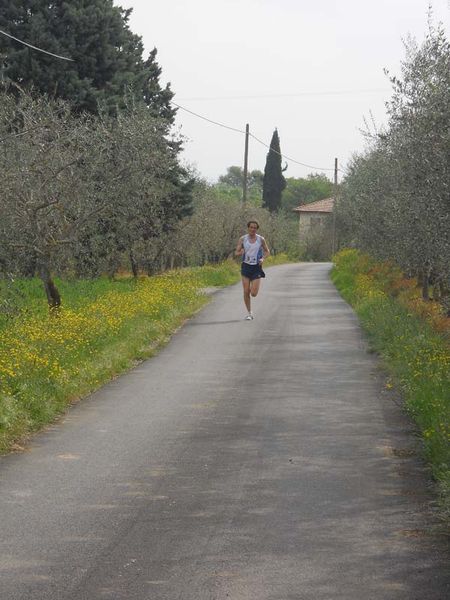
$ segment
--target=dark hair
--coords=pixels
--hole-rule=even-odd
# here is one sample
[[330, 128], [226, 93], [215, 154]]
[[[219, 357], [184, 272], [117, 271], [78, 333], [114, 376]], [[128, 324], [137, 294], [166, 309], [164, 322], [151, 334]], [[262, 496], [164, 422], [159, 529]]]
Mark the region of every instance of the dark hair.
[[247, 229], [252, 223], [255, 224], [256, 224], [258, 230], [259, 228], [259, 223], [255, 220], [249, 220], [247, 224]]

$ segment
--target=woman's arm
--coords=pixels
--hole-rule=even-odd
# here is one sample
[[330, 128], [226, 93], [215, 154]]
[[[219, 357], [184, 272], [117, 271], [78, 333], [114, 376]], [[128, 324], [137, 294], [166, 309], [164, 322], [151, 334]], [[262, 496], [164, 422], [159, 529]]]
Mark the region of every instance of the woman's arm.
[[264, 238], [262, 238], [263, 257], [264, 258], [260, 259], [260, 263], [262, 263], [264, 259], [268, 257], [270, 255], [270, 251]]

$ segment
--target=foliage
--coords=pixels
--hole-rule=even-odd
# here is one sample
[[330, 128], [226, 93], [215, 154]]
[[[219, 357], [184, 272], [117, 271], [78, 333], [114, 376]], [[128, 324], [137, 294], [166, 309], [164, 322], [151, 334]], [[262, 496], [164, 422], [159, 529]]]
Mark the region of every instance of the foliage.
[[264, 262], [264, 269], [274, 266], [284, 264], [291, 262], [296, 262], [297, 257], [286, 252], [282, 252], [275, 255], [272, 255], [266, 258]]
[[[244, 178], [244, 173], [242, 168], [238, 166], [232, 166], [227, 168], [227, 173], [219, 177], [219, 183], [223, 183], [235, 187], [242, 189]], [[258, 170], [248, 171], [247, 180], [248, 189], [250, 190], [254, 188], [262, 192], [263, 177], [263, 173]]]
[[194, 201], [194, 213], [182, 221], [173, 232], [162, 238], [159, 253], [162, 271], [166, 267], [202, 265], [209, 262], [218, 262], [232, 256], [240, 236], [246, 233], [246, 224], [249, 219], [257, 219], [260, 225], [260, 232], [266, 239], [272, 253], [287, 252], [292, 259], [298, 258], [298, 236], [296, 224], [282, 215], [273, 215], [264, 209], [247, 205], [243, 206], [239, 201], [221, 193], [216, 186], [211, 186], [198, 181], [193, 191]]
[[333, 233], [332, 228], [333, 226], [332, 219], [327, 216], [325, 222], [312, 225], [310, 229], [305, 232], [301, 237], [300, 244], [300, 256], [302, 260], [315, 262], [319, 261], [330, 261], [332, 252], [332, 239]]
[[405, 272], [416, 274], [421, 281], [423, 297], [429, 298], [429, 284], [434, 284], [436, 296], [447, 297], [450, 284], [450, 164], [448, 158], [450, 154], [450, 45], [441, 26], [430, 25], [429, 31], [421, 47], [411, 39], [406, 43], [406, 57], [402, 65], [402, 77], [391, 77], [394, 90], [388, 109], [389, 121], [387, 129], [369, 135], [369, 146], [363, 154], [355, 156], [349, 167], [337, 208], [337, 222], [341, 244], [350, 244], [370, 253], [380, 259], [393, 258]]
[[[132, 89], [136, 99], [145, 102], [153, 115], [173, 122], [175, 110], [169, 105], [173, 95], [169, 85], [162, 89], [159, 80], [161, 69], [156, 61], [156, 48], [152, 51], [147, 59], [143, 59], [143, 44], [141, 38], [131, 32], [128, 25], [131, 9], [126, 10], [114, 5], [112, 0], [78, 0], [50, 2], [42, 0], [24, 3], [17, 0], [2, 2], [0, 9], [0, 28], [18, 38], [52, 53], [72, 58], [73, 62], [64, 61], [31, 49], [5, 37], [0, 36], [0, 53], [3, 57], [5, 79], [19, 85], [24, 89], [32, 88], [50, 96], [68, 100], [77, 112], [86, 111], [97, 113], [100, 107], [110, 113], [116, 113], [118, 107], [122, 107], [125, 89]], [[9, 90], [15, 94], [18, 90], [12, 85]]]
[[0, 26], [13, 35], [48, 51], [73, 58], [73, 62], [64, 61], [24, 46], [5, 37], [0, 38], [2, 78], [0, 117], [1, 167], [7, 181], [1, 213], [0, 241], [4, 241], [4, 252], [0, 251], [0, 270], [33, 275], [38, 272], [43, 280], [51, 308], [60, 306], [61, 298], [52, 278], [52, 271], [71, 271], [83, 276], [104, 272], [113, 273], [127, 262], [135, 275], [144, 266], [154, 239], [171, 230], [176, 222], [191, 213], [193, 180], [177, 159], [183, 140], [170, 134], [176, 111], [170, 104], [173, 95], [168, 84], [163, 90], [160, 84], [161, 68], [156, 61], [156, 48], [144, 61], [142, 39], [129, 31], [128, 22], [131, 11], [114, 6], [112, 0], [102, 0], [47, 3], [39, 0], [27, 4], [10, 0], [0, 8]]
[[[237, 166], [232, 166], [227, 168], [227, 173], [219, 177], [218, 183], [214, 186], [220, 197], [229, 197], [231, 200], [241, 202], [242, 200], [244, 175], [242, 167]], [[258, 170], [248, 171], [247, 180], [247, 203], [253, 206], [261, 206], [263, 179], [263, 173]]]
[[22, 94], [16, 99], [4, 93], [0, 107], [0, 166], [3, 176], [0, 210], [0, 272], [31, 276], [38, 273], [45, 286], [50, 307], [61, 305], [61, 294], [54, 280], [53, 274], [92, 277], [105, 273], [111, 276], [121, 271], [152, 274], [176, 266], [191, 266], [220, 261], [232, 255], [238, 238], [244, 231], [248, 218], [257, 218], [272, 250], [298, 256], [297, 232], [283, 215], [272, 215], [264, 209], [247, 205], [243, 208], [238, 198], [225, 194], [219, 186], [209, 186], [181, 167], [177, 159], [177, 140], [169, 144], [169, 125], [165, 120], [153, 118], [144, 105], [129, 99], [126, 107], [113, 118], [106, 115], [73, 115], [68, 103]]
[[407, 278], [396, 264], [389, 260], [381, 262], [374, 259], [368, 255], [354, 249], [343, 249], [334, 258], [336, 269], [340, 269], [343, 273], [360, 273], [364, 277], [370, 279], [372, 288], [376, 288], [381, 293], [393, 298], [412, 314], [422, 319], [439, 334], [444, 334], [450, 341], [450, 318], [446, 314], [445, 309], [437, 302], [431, 303], [424, 301], [421, 297], [416, 278]]
[[108, 122], [108, 129], [114, 142], [109, 159], [111, 171], [115, 170], [119, 180], [108, 195], [108, 204], [98, 218], [92, 220], [76, 246], [75, 262], [76, 272], [81, 276], [88, 275], [93, 276], [105, 272], [112, 275], [120, 269], [130, 267], [135, 277], [141, 269], [151, 272], [154, 267], [150, 258], [153, 247], [166, 233], [172, 231], [178, 221], [192, 213], [192, 190], [194, 183], [188, 172], [177, 163], [176, 152], [166, 143], [167, 127], [163, 121], [154, 119], [142, 105], [137, 104], [130, 107], [127, 112], [120, 113], [116, 119]]
[[301, 205], [310, 203], [319, 200], [331, 197], [333, 194], [333, 185], [326, 175], [322, 174], [310, 174], [305, 178], [286, 178], [286, 187], [282, 195], [281, 205], [283, 210], [294, 218], [298, 218], [296, 214], [291, 211]]
[[0, 106], [0, 164], [3, 180], [0, 210], [0, 259], [6, 269], [13, 271], [39, 271], [46, 284], [49, 297], [54, 305], [59, 304], [57, 292], [52, 289], [48, 272], [51, 264], [89, 218], [104, 207], [105, 201], [98, 193], [100, 187], [107, 187], [102, 137], [94, 126], [90, 117], [73, 118], [69, 106], [61, 102], [51, 103], [42, 98], [33, 99], [24, 94], [17, 101], [3, 93]]
[[33, 275], [37, 271], [45, 283], [50, 305], [60, 305], [59, 294], [51, 280], [51, 270], [74, 270], [80, 275], [95, 274], [101, 271], [115, 272], [125, 256], [132, 261], [149, 240], [171, 229], [176, 221], [190, 213], [192, 183], [187, 172], [178, 165], [176, 149], [168, 142], [169, 126], [166, 121], [154, 118], [144, 105], [131, 103], [114, 118], [84, 114], [75, 117], [67, 103], [22, 94], [16, 99], [3, 93], [0, 106], [0, 164], [3, 180], [0, 209], [0, 267], [4, 271]]
[[414, 294], [415, 287], [408, 284], [398, 267], [390, 262], [379, 263], [369, 256], [354, 250], [344, 249], [334, 257], [335, 265], [332, 275], [333, 280], [344, 297], [353, 305], [367, 332], [373, 346], [381, 355], [390, 376], [387, 387], [392, 387], [392, 383], [398, 385], [404, 396], [406, 407], [417, 423], [422, 434], [424, 447], [442, 491], [444, 507], [450, 512], [450, 398], [448, 392], [450, 388], [450, 350], [449, 346], [450, 320], [437, 305], [434, 311], [429, 309], [430, 305]]
[[281, 164], [282, 160], [279, 136], [276, 128], [272, 137], [264, 171], [262, 205], [272, 213], [278, 212], [281, 207], [281, 201], [282, 193], [286, 186], [286, 181], [283, 175], [283, 170]]
[[3, 277], [0, 276], [0, 328], [6, 324], [12, 319], [18, 315], [20, 310], [20, 306], [23, 301], [23, 296], [20, 289], [15, 284], [15, 279], [10, 275]]

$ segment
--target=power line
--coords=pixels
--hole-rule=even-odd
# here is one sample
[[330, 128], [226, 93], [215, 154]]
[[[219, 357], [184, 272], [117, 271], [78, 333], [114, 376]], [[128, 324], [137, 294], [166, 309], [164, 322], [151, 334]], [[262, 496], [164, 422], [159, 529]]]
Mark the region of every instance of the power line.
[[9, 38], [14, 40], [30, 48], [46, 54], [54, 57], [59, 59], [68, 61], [75, 62], [74, 59], [58, 55], [32, 45], [16, 37], [15, 37], [0, 29], [0, 34], [2, 34]]
[[239, 133], [245, 134], [245, 131], [232, 127], [226, 125], [213, 120], [209, 119], [182, 106], [172, 101], [172, 104], [177, 107], [195, 116], [208, 122], [219, 126]]
[[[290, 97], [295, 97], [309, 95], [329, 95], [368, 92], [377, 92], [386, 90], [376, 89], [378, 90], [345, 90], [335, 91], [313, 92], [304, 92], [293, 94], [278, 94], [268, 95], [246, 96], [227, 97], [203, 98], [191, 98], [188, 100], [210, 100], [233, 99], [252, 99]], [[68, 61], [75, 62], [73, 59], [56, 54], [30, 44], [0, 29], [1, 34], [26, 46], [32, 49], [59, 59]], [[311, 165], [298, 161], [274, 150], [271, 147], [251, 133], [248, 133], [253, 139], [267, 148], [281, 157], [294, 163], [309, 168], [325, 171], [332, 171], [335, 169], [329, 168], [324, 168]], [[244, 134], [247, 132], [207, 118], [172, 101], [174, 106], [210, 123], [218, 126], [238, 133]]]
[[[251, 133], [248, 134], [259, 143], [268, 148], [273, 152], [279, 155], [283, 158], [289, 161], [303, 166], [321, 171], [334, 171], [334, 168], [324, 168], [311, 165], [298, 161], [289, 157], [270, 148], [270, 146], [255, 136]], [[243, 134], [245, 135], [246, 131], [226, 125], [217, 121], [212, 120], [190, 110], [172, 101], [172, 104], [177, 107], [201, 119], [213, 124], [232, 131]]]
[[255, 136], [251, 132], [249, 135], [258, 142], [267, 147], [271, 151], [283, 158], [289, 161], [300, 165], [305, 167], [323, 171], [334, 171], [334, 168], [324, 168], [306, 164], [291, 158], [273, 149], [267, 144]]

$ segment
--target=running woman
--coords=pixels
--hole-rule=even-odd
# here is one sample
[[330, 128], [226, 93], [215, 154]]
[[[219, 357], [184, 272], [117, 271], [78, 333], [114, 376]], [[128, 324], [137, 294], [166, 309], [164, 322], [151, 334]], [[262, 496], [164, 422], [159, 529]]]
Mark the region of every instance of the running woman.
[[261, 279], [265, 277], [265, 273], [262, 269], [262, 264], [265, 258], [270, 255], [270, 251], [264, 238], [256, 233], [260, 226], [257, 221], [252, 220], [247, 223], [248, 233], [239, 239], [235, 252], [236, 256], [242, 256], [242, 261], [241, 270], [244, 298], [244, 302], [248, 312], [245, 320], [253, 320], [254, 316], [251, 310], [251, 297], [256, 297], [259, 291]]

